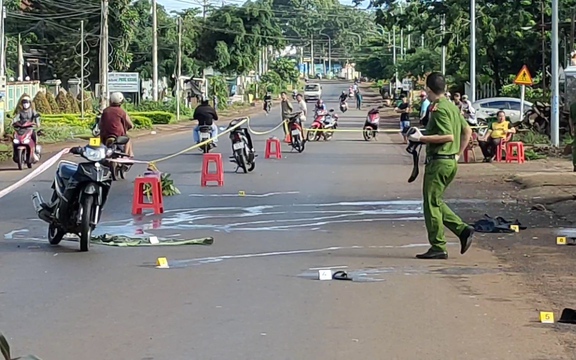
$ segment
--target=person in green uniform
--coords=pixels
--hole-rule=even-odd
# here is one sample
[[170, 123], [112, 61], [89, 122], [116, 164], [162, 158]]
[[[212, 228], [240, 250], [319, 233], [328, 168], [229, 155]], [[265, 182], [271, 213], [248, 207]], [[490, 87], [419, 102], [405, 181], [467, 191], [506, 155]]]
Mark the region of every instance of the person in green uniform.
[[574, 140], [573, 139], [572, 146], [572, 153], [573, 171], [576, 172], [576, 133], [575, 129], [576, 121], [576, 101], [570, 105], [570, 126], [571, 134]]
[[409, 140], [426, 144], [426, 163], [423, 185], [423, 210], [429, 242], [431, 246], [427, 252], [415, 256], [420, 259], [448, 259], [444, 230], [444, 225], [459, 238], [461, 246], [460, 254], [464, 254], [471, 246], [474, 229], [462, 221], [447, 205], [443, 200], [444, 193], [457, 174], [457, 161], [469, 142], [472, 131], [459, 110], [445, 95], [446, 84], [444, 76], [439, 72], [432, 72], [426, 79], [426, 90], [431, 103], [430, 117], [426, 129], [426, 136], [418, 130], [413, 134], [409, 136]]

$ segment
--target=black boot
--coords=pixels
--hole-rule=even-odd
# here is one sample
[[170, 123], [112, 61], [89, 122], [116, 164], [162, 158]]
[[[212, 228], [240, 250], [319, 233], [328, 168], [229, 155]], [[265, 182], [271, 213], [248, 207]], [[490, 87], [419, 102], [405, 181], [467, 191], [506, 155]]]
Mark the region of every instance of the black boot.
[[469, 226], [467, 228], [463, 230], [459, 237], [460, 242], [461, 246], [461, 254], [463, 254], [469, 249], [471, 245], [473, 240], [474, 228]]
[[435, 250], [431, 248], [425, 253], [416, 255], [416, 258], [421, 259], [438, 259], [443, 260], [448, 259], [448, 255], [447, 252], [439, 250]]

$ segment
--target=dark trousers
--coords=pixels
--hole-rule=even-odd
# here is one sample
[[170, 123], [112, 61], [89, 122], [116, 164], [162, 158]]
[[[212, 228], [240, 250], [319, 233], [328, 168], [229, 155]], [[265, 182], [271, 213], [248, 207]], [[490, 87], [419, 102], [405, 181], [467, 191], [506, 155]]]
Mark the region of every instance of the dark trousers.
[[490, 138], [486, 141], [479, 141], [479, 145], [482, 151], [484, 158], [488, 159], [492, 159], [496, 154], [497, 148], [501, 141], [501, 139], [496, 139]]

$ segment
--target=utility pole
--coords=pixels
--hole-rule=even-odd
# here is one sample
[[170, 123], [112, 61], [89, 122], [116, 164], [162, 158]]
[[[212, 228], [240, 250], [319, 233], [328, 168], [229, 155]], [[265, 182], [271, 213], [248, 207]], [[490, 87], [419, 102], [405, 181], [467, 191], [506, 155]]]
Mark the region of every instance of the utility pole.
[[102, 0], [102, 15], [100, 39], [100, 106], [101, 110], [107, 107], [108, 101], [108, 62], [109, 58], [108, 53], [108, 7], [109, 5], [108, 0]]
[[182, 69], [182, 19], [180, 16], [178, 19], [178, 60], [177, 71], [176, 92], [177, 116], [177, 120], [180, 120], [180, 115], [181, 93], [180, 84], [182, 73], [181, 75]]
[[542, 41], [541, 39], [542, 51], [542, 89], [545, 90], [546, 88], [546, 46], [545, 21], [544, 4], [544, 0], [541, 0], [541, 33]]
[[158, 83], [158, 51], [157, 36], [158, 38], [157, 29], [157, 0], [152, 0], [152, 9], [153, 31], [153, 47], [152, 52], [153, 52], [152, 56], [153, 68], [153, 101], [158, 101], [158, 88], [159, 90]]
[[471, 36], [470, 47], [470, 77], [471, 93], [469, 98], [472, 103], [476, 101], [476, 0], [470, 0], [470, 32]]
[[421, 36], [421, 48], [424, 49], [425, 47], [425, 38], [423, 34]]
[[21, 40], [21, 35], [19, 32], [18, 37], [18, 51], [17, 49], [18, 57], [18, 81], [24, 81], [24, 68], [23, 70], [24, 64], [23, 52]]
[[443, 42], [441, 58], [441, 71], [444, 76], [446, 73], [446, 45], [444, 44], [445, 34], [445, 14], [443, 14], [441, 20], [442, 41]]
[[84, 119], [85, 112], [84, 103], [84, 73], [85, 69], [84, 56], [85, 56], [84, 49], [84, 20], [81, 20], [81, 29], [80, 27], [81, 37], [80, 44], [81, 48], [80, 52], [81, 60], [81, 67], [80, 86], [81, 114], [81, 118]]
[[204, 0], [203, 2], [202, 9], [202, 14], [203, 20], [206, 20], [208, 3], [208, 0]]
[[393, 63], [395, 70], [394, 91], [396, 91], [398, 79], [397, 62], [397, 58], [396, 39], [396, 28], [397, 27], [393, 26]]
[[311, 44], [310, 63], [310, 73], [312, 77], [315, 75], [314, 56], [314, 43], [313, 36], [311, 36]]
[[552, 34], [551, 38], [552, 42], [552, 57], [551, 61], [552, 79], [551, 83], [552, 87], [552, 102], [551, 135], [551, 141], [553, 146], [558, 147], [559, 145], [559, 77], [559, 36], [558, 32], [559, 24], [559, 8], [558, 0], [552, 0]]
[[411, 49], [411, 27], [409, 24], [408, 28], [408, 32], [410, 33], [408, 33], [407, 42], [407, 49]]

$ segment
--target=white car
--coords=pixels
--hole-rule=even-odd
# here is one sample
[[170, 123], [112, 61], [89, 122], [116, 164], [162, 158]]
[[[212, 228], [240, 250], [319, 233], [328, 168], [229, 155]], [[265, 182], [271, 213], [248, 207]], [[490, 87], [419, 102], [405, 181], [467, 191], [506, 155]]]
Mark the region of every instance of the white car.
[[308, 83], [305, 85], [304, 92], [304, 100], [307, 102], [311, 100], [317, 100], [321, 99], [322, 95], [322, 87], [320, 84], [316, 83]]
[[[503, 110], [512, 123], [516, 123], [522, 121], [524, 115], [520, 113], [521, 109], [521, 100], [517, 98], [505, 97], [496, 97], [492, 98], [489, 98], [478, 100], [472, 104], [473, 107], [476, 111], [476, 119], [485, 119], [494, 116], [499, 110]], [[532, 103], [524, 100], [524, 113], [532, 108]]]

